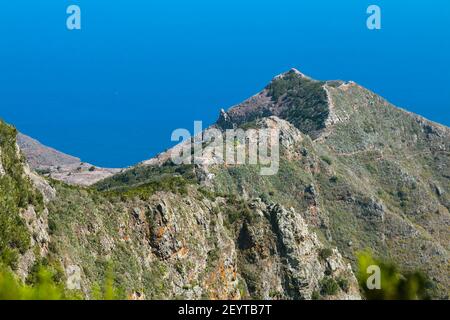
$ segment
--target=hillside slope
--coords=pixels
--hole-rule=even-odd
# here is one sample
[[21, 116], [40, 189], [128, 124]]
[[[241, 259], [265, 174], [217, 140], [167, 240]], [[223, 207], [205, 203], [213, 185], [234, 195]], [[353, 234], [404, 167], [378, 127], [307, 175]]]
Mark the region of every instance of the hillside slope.
[[[232, 194], [247, 199], [258, 197], [295, 209], [326, 243], [337, 247], [356, 268], [355, 256], [358, 251], [370, 248], [376, 255], [395, 262], [407, 270], [422, 269], [434, 282], [433, 289], [438, 297], [448, 296], [450, 204], [450, 129], [393, 106], [372, 92], [352, 82], [336, 81], [317, 81], [307, 77], [294, 69], [277, 77], [261, 92], [227, 111], [222, 110], [216, 125], [206, 130], [237, 128], [245, 129], [278, 126], [285, 140], [281, 154], [280, 169], [277, 175], [265, 177], [260, 175], [258, 166], [242, 165], [221, 165], [206, 157], [195, 169], [197, 180], [220, 194]], [[170, 163], [170, 153], [180, 151], [176, 147], [130, 170], [99, 183], [99, 190], [115, 189], [144, 183], [154, 176], [154, 168]]]
[[[217, 162], [212, 155], [202, 155], [197, 165], [174, 165], [169, 155], [180, 150], [179, 146], [152, 159], [98, 182], [92, 187], [71, 186], [52, 179], [45, 180], [28, 170], [15, 144], [15, 131], [3, 123], [0, 132], [0, 180], [5, 206], [1, 208], [0, 227], [7, 231], [13, 225], [20, 229], [5, 235], [0, 243], [4, 252], [13, 252], [14, 259], [3, 258], [3, 263], [8, 265], [24, 278], [32, 276], [37, 264], [49, 266], [68, 288], [91, 299], [94, 287], [105, 279], [111, 270], [123, 297], [135, 299], [211, 298], [216, 299], [260, 298], [267, 299], [360, 299], [360, 295], [355, 277], [357, 253], [368, 248], [378, 257], [392, 261], [406, 271], [421, 270], [428, 276], [427, 291], [434, 298], [448, 298], [450, 203], [450, 130], [393, 106], [370, 91], [352, 82], [312, 80], [294, 69], [277, 77], [260, 93], [239, 105], [221, 113], [217, 124], [206, 130], [278, 128], [280, 135], [280, 160], [278, 174], [265, 176], [259, 174], [261, 165], [227, 165]], [[248, 147], [243, 137], [234, 141], [236, 149]], [[10, 196], [15, 187], [19, 189], [17, 199]]]
[[86, 186], [91, 185], [116, 173], [122, 171], [119, 169], [101, 168], [88, 163], [83, 162], [78, 158], [66, 154], [44, 145], [35, 139], [18, 132], [17, 137], [17, 142], [29, 165], [32, 169], [57, 180], [63, 181], [70, 184]]
[[[176, 168], [177, 172], [183, 172], [183, 176], [162, 173], [155, 174], [156, 181], [136, 188], [130, 187], [118, 192], [103, 192], [72, 186], [53, 180], [49, 183], [29, 170], [15, 142], [15, 130], [2, 122], [0, 130], [2, 174], [0, 178], [3, 194], [0, 228], [11, 232], [2, 232], [2, 252], [6, 253], [0, 263], [8, 266], [24, 280], [34, 276], [40, 265], [54, 271], [56, 279], [63, 282], [68, 289], [91, 299], [95, 285], [105, 280], [111, 267], [122, 298], [173, 299], [177, 298], [198, 299], [280, 298], [309, 299], [320, 292], [323, 281], [341, 281], [345, 287], [322, 292], [325, 298], [360, 299], [357, 282], [350, 267], [337, 251], [325, 247], [296, 211], [274, 203], [266, 203], [259, 199], [250, 201], [237, 198], [233, 195], [212, 195], [194, 180], [192, 166]], [[258, 241], [258, 250], [250, 254], [248, 241]], [[255, 276], [254, 269], [271, 274], [263, 279]], [[12, 184], [19, 188], [17, 198], [11, 198]], [[326, 257], [321, 254], [325, 249], [330, 250]]]

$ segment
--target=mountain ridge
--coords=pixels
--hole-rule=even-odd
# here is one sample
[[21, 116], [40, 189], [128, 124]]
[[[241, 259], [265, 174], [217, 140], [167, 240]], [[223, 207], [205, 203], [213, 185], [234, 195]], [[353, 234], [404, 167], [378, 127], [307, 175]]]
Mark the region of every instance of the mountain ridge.
[[[355, 252], [368, 247], [379, 255], [395, 261], [403, 267], [424, 269], [435, 278], [440, 285], [440, 292], [447, 292], [448, 282], [439, 266], [448, 262], [450, 214], [450, 200], [448, 196], [450, 171], [450, 131], [448, 127], [435, 123], [415, 114], [396, 107], [374, 93], [353, 82], [333, 81], [318, 82], [291, 70], [272, 80], [279, 83], [270, 90], [270, 85], [257, 94], [226, 112], [222, 110], [217, 124], [208, 129], [248, 128], [266, 126], [264, 119], [271, 119], [280, 126], [282, 136], [291, 137], [289, 126], [293, 125], [303, 137], [291, 145], [284, 149], [279, 173], [286, 179], [282, 182], [275, 176], [271, 178], [260, 178], [250, 166], [221, 166], [207, 158], [194, 171], [200, 183], [220, 193], [233, 194], [250, 199], [264, 194], [264, 198], [275, 198], [277, 202], [293, 207], [300, 212], [307, 223], [327, 240], [337, 245], [343, 255], [354, 262]], [[147, 170], [161, 170], [171, 163], [170, 154], [180, 150], [180, 145], [131, 169], [99, 183], [99, 189], [106, 189], [144, 184], [148, 181]], [[306, 81], [307, 85], [311, 81], [319, 92], [309, 95], [301, 90]], [[326, 109], [319, 112], [308, 112], [317, 103], [321, 108], [326, 98]], [[309, 99], [306, 112], [302, 113], [305, 97]], [[298, 119], [309, 121], [308, 125], [300, 124]], [[287, 188], [280, 183], [289, 184], [292, 188]], [[290, 125], [283, 124], [286, 119]]]
[[[35, 264], [44, 261], [56, 270], [62, 270], [60, 277], [71, 290], [80, 290], [85, 297], [91, 297], [90, 287], [105, 275], [110, 265], [114, 266], [117, 283], [129, 298], [245, 299], [361, 299], [355, 275], [358, 271], [358, 252], [369, 250], [377, 257], [393, 262], [407, 274], [419, 270], [427, 276], [426, 291], [431, 298], [448, 299], [448, 269], [450, 237], [450, 132], [448, 128], [396, 107], [374, 93], [352, 82], [334, 81], [317, 81], [292, 70], [275, 78], [263, 91], [220, 115], [218, 122], [205, 130], [236, 128], [247, 129], [278, 128], [280, 135], [280, 157], [278, 174], [261, 177], [258, 164], [226, 165], [207, 155], [197, 164], [174, 165], [170, 153], [180, 151], [187, 141], [155, 157], [99, 181], [89, 187], [70, 186], [52, 179], [40, 177], [20, 166], [10, 167], [21, 157], [10, 129], [1, 123], [0, 174], [1, 189], [10, 190], [11, 180], [26, 187], [24, 204], [10, 213], [16, 220], [25, 219], [25, 229], [21, 228], [21, 249], [17, 254], [21, 277], [26, 278]], [[234, 148], [246, 148], [246, 142], [238, 137]], [[33, 186], [22, 179], [33, 174]]]
[[[365, 90], [378, 97], [375, 93], [360, 85], [353, 81], [335, 80], [320, 81], [307, 76], [296, 68], [291, 69], [274, 77], [270, 83], [261, 91], [255, 94], [242, 102], [232, 106], [228, 110], [220, 109], [219, 119], [211, 126], [225, 129], [231, 126], [238, 127], [240, 123], [249, 122], [253, 120], [273, 115], [274, 116], [279, 116], [275, 113], [257, 114], [246, 116], [244, 111], [244, 116], [240, 115], [242, 108], [248, 108], [250, 112], [254, 111], [252, 107], [253, 103], [263, 104], [263, 108], [266, 108], [265, 104], [270, 104], [271, 100], [267, 89], [273, 82], [284, 78], [293, 74], [308, 81], [321, 84], [326, 94], [327, 103], [329, 108], [327, 116], [324, 121], [322, 130], [333, 125], [337, 122], [345, 120], [346, 117], [339, 118], [335, 113], [335, 109], [333, 101], [330, 95], [330, 88], [334, 88], [337, 86], [346, 90], [351, 87], [356, 87], [362, 90]], [[93, 165], [83, 162], [78, 158], [74, 156], [66, 154], [55, 149], [44, 145], [37, 140], [23, 134], [19, 133], [17, 137], [18, 144], [24, 153], [31, 168], [35, 170], [42, 170], [47, 171], [58, 167], [67, 166], [72, 167], [64, 174], [75, 173], [80, 164], [84, 169], [93, 167]], [[421, 123], [435, 127], [446, 134], [450, 134], [450, 127], [431, 120], [402, 108], [392, 105], [388, 101], [383, 99], [387, 103], [411, 116]], [[95, 177], [86, 182], [80, 184], [85, 185], [94, 184], [101, 180], [127, 168], [110, 169], [108, 168], [102, 168], [94, 166], [98, 169], [105, 169], [104, 177]], [[155, 157], [147, 160], [142, 160], [139, 164], [152, 164], [160, 156], [166, 152], [163, 152]], [[63, 180], [62, 175], [55, 175], [54, 179]], [[75, 181], [71, 181], [66, 176], [66, 182], [78, 184]], [[173, 146], [170, 150], [179, 146]], [[73, 167], [77, 165], [77, 169]]]

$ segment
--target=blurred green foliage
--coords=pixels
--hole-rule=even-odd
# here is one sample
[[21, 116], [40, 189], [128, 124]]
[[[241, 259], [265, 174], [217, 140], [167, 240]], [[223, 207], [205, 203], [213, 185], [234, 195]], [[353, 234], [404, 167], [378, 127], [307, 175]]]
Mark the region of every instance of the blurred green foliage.
[[[32, 269], [25, 284], [20, 280], [17, 275], [12, 272], [10, 268], [0, 265], [0, 300], [81, 300], [86, 298], [83, 293], [77, 290], [69, 290], [65, 287], [60, 275], [51, 268], [39, 265]], [[122, 291], [115, 286], [114, 281], [114, 275], [111, 267], [108, 267], [103, 284], [94, 283], [90, 291], [90, 298], [94, 300], [119, 300], [125, 297]]]
[[[427, 288], [430, 284], [426, 277], [420, 271], [408, 272], [400, 272], [397, 266], [392, 263], [385, 262], [374, 258], [370, 252], [366, 251], [358, 254], [358, 262], [359, 266], [357, 275], [359, 284], [366, 299], [371, 300], [412, 300], [429, 299], [427, 292]], [[381, 289], [369, 289], [367, 285], [367, 281], [372, 274], [367, 272], [369, 266], [377, 266], [380, 268], [381, 284]]]
[[34, 283], [30, 285], [22, 283], [22, 281], [12, 272], [5, 267], [0, 267], [0, 300], [72, 300], [82, 298], [76, 293], [70, 292], [65, 289], [63, 285], [58, 284], [54, 281], [52, 272], [49, 269], [41, 267], [34, 276]]

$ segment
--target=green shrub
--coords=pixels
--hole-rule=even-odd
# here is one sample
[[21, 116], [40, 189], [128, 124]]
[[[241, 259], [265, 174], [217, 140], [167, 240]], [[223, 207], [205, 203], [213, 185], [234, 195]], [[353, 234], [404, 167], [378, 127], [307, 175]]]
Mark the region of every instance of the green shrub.
[[246, 221], [246, 222], [251, 224], [254, 218], [254, 217], [251, 210], [249, 209], [248, 205], [245, 201], [234, 199], [231, 197], [228, 202], [229, 204], [228, 208], [227, 223], [230, 226], [234, 224], [239, 221], [240, 222]]
[[326, 163], [329, 165], [333, 164], [332, 163], [332, 161], [330, 157], [326, 156], [322, 156], [321, 159]]
[[212, 201], [214, 201], [216, 198], [217, 197], [215, 193], [203, 187], [199, 187], [198, 190], [204, 197]]
[[328, 117], [329, 111], [327, 94], [323, 87], [323, 83], [318, 81], [313, 81], [298, 75], [293, 71], [286, 73], [283, 77], [276, 78], [266, 89], [274, 102], [283, 101], [283, 104], [289, 106], [281, 113], [280, 117], [287, 120], [293, 124], [304, 133], [314, 133], [325, 127], [325, 121]]
[[342, 277], [338, 277], [337, 280], [336, 280], [339, 286], [344, 292], [348, 292], [349, 290], [349, 283], [348, 279]]
[[331, 277], [325, 276], [320, 282], [320, 291], [321, 295], [326, 296], [335, 295], [338, 291], [339, 287], [337, 282]]
[[51, 173], [51, 170], [47, 168], [45, 169], [38, 169], [34, 170], [37, 171], [35, 172], [41, 175], [47, 175]]
[[147, 200], [154, 194], [159, 191], [163, 191], [170, 192], [183, 195], [187, 194], [187, 187], [190, 182], [184, 178], [180, 176], [163, 176], [154, 181], [149, 182], [138, 186], [130, 187], [126, 187], [119, 189], [111, 191], [107, 191], [105, 195], [114, 196], [120, 196], [123, 200], [135, 198], [139, 198], [143, 200]]
[[316, 290], [314, 290], [311, 297], [311, 300], [320, 300], [321, 296], [319, 292]]
[[154, 166], [137, 166], [108, 178], [101, 181], [93, 186], [98, 190], [103, 191], [124, 190], [128, 188], [134, 188], [143, 185], [156, 182], [161, 179], [166, 178], [182, 178], [186, 181], [192, 182], [197, 180], [196, 179], [193, 165], [180, 165], [178, 166], [168, 163], [160, 167]]
[[124, 296], [120, 289], [116, 288], [114, 282], [114, 275], [112, 269], [112, 267], [108, 267], [104, 280], [103, 285], [98, 284], [97, 282], [92, 285], [91, 291], [91, 295], [92, 299], [97, 300], [119, 300]]
[[339, 179], [337, 176], [333, 176], [330, 178], [330, 182], [335, 183], [337, 183]]
[[[0, 300], [80, 300], [84, 298], [81, 292], [68, 290], [64, 285], [64, 270], [46, 265], [46, 262], [37, 264], [33, 267], [25, 285], [8, 267], [0, 264]], [[95, 282], [91, 289], [91, 298], [95, 300], [115, 300], [122, 299], [124, 295], [121, 290], [116, 287], [114, 283], [114, 276], [111, 268], [108, 268], [102, 286]]]

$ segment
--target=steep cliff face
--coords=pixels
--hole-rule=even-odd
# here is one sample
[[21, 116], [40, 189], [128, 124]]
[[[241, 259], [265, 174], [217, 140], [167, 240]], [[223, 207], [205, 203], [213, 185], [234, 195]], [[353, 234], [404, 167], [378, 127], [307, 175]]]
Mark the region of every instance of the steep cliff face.
[[16, 144], [16, 129], [0, 121], [0, 264], [8, 266], [15, 270], [20, 277], [24, 279], [37, 258], [46, 254], [49, 241], [47, 230], [47, 218], [48, 212], [44, 205], [48, 199], [49, 191], [46, 186], [50, 188], [45, 180], [30, 171]]
[[151, 193], [138, 196], [110, 195], [105, 199], [101, 193], [76, 190], [57, 184], [57, 199], [50, 203], [52, 248], [50, 255], [63, 258], [61, 262], [68, 274], [70, 270], [80, 270], [75, 283], [72, 276], [67, 277], [72, 286], [82, 289], [89, 297], [91, 284], [102, 278], [108, 261], [112, 262], [118, 285], [131, 297], [170, 299], [177, 298], [198, 299], [281, 298], [288, 299], [311, 298], [312, 294], [321, 290], [321, 282], [326, 276], [344, 280], [349, 286], [325, 296], [332, 298], [359, 298], [358, 286], [350, 267], [335, 249], [325, 260], [318, 257], [325, 247], [308, 227], [299, 214], [276, 204], [265, 204], [258, 198], [246, 201], [238, 198], [211, 194], [196, 184], [188, 184], [185, 189]]

